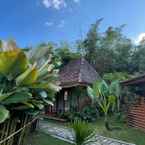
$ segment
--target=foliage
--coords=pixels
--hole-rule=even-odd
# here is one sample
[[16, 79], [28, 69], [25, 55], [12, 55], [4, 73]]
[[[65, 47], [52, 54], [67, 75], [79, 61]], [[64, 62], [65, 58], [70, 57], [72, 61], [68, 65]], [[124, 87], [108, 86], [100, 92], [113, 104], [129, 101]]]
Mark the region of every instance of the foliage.
[[95, 130], [94, 128], [90, 126], [87, 122], [76, 120], [78, 121], [74, 121], [71, 125], [71, 129], [72, 128], [74, 132], [75, 142], [76, 145], [84, 145], [89, 143], [90, 138], [94, 136]]
[[58, 58], [61, 62], [62, 63], [61, 67], [62, 67], [68, 63], [70, 61], [76, 59], [80, 57], [80, 54], [76, 52], [71, 50], [70, 47], [71, 46], [67, 43], [61, 43], [59, 47], [56, 49], [54, 53], [55, 53], [55, 58]]
[[131, 64], [131, 59], [133, 46], [132, 42], [122, 34], [122, 31], [124, 27], [124, 25], [122, 25], [119, 27], [113, 28], [115, 27], [108, 27], [106, 31], [101, 33], [99, 30], [100, 23], [102, 22], [102, 19], [98, 19], [95, 24], [92, 24], [89, 30], [85, 39], [80, 41], [79, 40], [78, 47], [82, 46], [81, 47], [80, 54], [83, 50], [83, 53], [85, 57], [94, 67], [100, 74], [102, 74], [115, 71], [120, 72], [130, 72], [131, 67], [130, 62]]
[[124, 72], [114, 72], [112, 73], [106, 73], [103, 75], [103, 79], [108, 82], [115, 81], [115, 80], [122, 81], [126, 80], [130, 78], [130, 75], [128, 73]]
[[140, 42], [139, 45], [136, 46], [133, 52], [132, 57], [131, 59], [133, 68], [135, 73], [144, 73], [145, 69], [144, 62], [145, 64], [145, 57], [144, 59], [145, 51], [145, 44], [144, 40]]
[[[56, 72], [53, 68], [50, 68], [51, 65], [49, 60], [45, 62], [45, 63], [41, 65], [37, 65], [35, 61], [32, 65], [29, 60], [29, 59], [26, 55], [23, 50], [19, 49], [15, 43], [16, 42], [9, 41], [11, 42], [6, 43], [2, 50], [1, 52], [0, 50], [0, 103], [1, 107], [0, 118], [0, 122], [6, 121], [4, 120], [7, 119], [9, 115], [9, 111], [16, 111], [18, 110], [30, 112], [35, 112], [43, 109], [44, 105], [47, 104], [52, 104], [50, 101], [50, 96], [47, 95], [47, 92], [55, 92], [59, 90], [59, 88], [56, 84]], [[46, 96], [42, 95], [42, 91], [46, 93]]]
[[99, 112], [97, 108], [94, 106], [87, 106], [84, 108], [83, 109], [81, 112], [81, 116], [82, 120], [90, 122], [93, 122], [97, 120], [99, 116]]
[[105, 116], [105, 125], [108, 130], [110, 130], [109, 124], [108, 121], [108, 113], [111, 108], [113, 112], [115, 108], [116, 103], [119, 110], [120, 101], [119, 96], [120, 98], [120, 89], [118, 81], [116, 81], [112, 82], [109, 86], [104, 80], [100, 81], [97, 81], [94, 83], [92, 88], [90, 87], [88, 87], [88, 94], [91, 98], [94, 101], [92, 102], [97, 102], [97, 103], [101, 109]]
[[0, 106], [0, 123], [4, 122], [9, 116], [9, 112], [4, 106]]
[[99, 116], [99, 112], [95, 106], [88, 106], [84, 107], [81, 111], [78, 112], [74, 110], [74, 111], [62, 113], [60, 116], [62, 118], [66, 119], [68, 121], [72, 121], [70, 122], [77, 120], [85, 121], [90, 122], [95, 122]]

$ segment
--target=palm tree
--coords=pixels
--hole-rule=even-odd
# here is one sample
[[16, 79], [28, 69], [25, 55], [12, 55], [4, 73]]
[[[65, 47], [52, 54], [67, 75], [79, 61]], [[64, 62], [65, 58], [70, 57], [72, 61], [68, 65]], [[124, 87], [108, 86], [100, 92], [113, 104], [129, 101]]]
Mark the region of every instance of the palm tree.
[[119, 109], [120, 100], [119, 98], [120, 94], [120, 90], [119, 83], [118, 81], [114, 81], [109, 85], [103, 80], [99, 81], [98, 81], [94, 83], [92, 87], [88, 87], [88, 93], [91, 98], [95, 104], [96, 103], [97, 103], [104, 114], [105, 116], [104, 123], [105, 121], [105, 126], [107, 130], [111, 130], [111, 129], [109, 125], [108, 117], [108, 113], [111, 108], [113, 109], [117, 103], [118, 109]]

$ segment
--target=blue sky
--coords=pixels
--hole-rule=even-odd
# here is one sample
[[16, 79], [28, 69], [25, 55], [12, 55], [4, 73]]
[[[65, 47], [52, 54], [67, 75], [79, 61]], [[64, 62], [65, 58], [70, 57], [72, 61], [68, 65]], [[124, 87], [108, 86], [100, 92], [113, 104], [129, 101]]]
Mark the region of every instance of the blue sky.
[[104, 19], [100, 27], [100, 31], [105, 31], [108, 26], [118, 26], [126, 23], [126, 26], [123, 33], [132, 39], [137, 39], [140, 34], [144, 36], [145, 30], [145, 0], [1, 0], [0, 15], [1, 20], [0, 23], [0, 39], [14, 38], [21, 47], [29, 45], [35, 45], [41, 42], [53, 41], [54, 42], [65, 41], [74, 42], [82, 36], [80, 35], [85, 35], [89, 28], [91, 24], [95, 22], [97, 18], [98, 19], [103, 17]]

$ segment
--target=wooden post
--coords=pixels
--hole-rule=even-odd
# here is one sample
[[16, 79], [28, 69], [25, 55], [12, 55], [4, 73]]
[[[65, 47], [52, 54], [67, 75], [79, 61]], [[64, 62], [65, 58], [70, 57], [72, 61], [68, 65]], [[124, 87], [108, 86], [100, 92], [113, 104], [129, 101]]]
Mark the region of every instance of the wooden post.
[[68, 100], [68, 92], [66, 90], [64, 93], [64, 112], [65, 112], [69, 111]]

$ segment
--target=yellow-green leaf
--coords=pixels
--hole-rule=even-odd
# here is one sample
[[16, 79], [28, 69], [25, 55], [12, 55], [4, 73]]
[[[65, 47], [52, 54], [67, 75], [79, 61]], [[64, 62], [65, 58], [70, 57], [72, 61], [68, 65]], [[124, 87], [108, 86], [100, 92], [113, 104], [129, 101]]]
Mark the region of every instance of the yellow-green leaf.
[[16, 84], [19, 85], [31, 85], [36, 82], [36, 81], [38, 77], [38, 72], [36, 67], [35, 66], [34, 64], [33, 66], [29, 68], [23, 73], [16, 78]]
[[12, 51], [0, 52], [0, 73], [4, 75], [13, 74], [17, 74], [22, 72], [26, 69], [28, 64], [26, 56], [23, 52], [19, 50], [14, 50], [16, 51]]
[[4, 106], [0, 106], [0, 123], [3, 123], [9, 116], [9, 112]]

